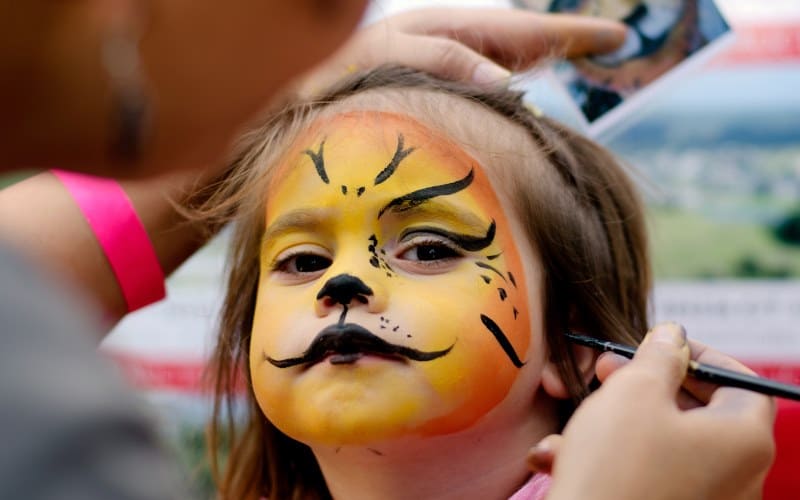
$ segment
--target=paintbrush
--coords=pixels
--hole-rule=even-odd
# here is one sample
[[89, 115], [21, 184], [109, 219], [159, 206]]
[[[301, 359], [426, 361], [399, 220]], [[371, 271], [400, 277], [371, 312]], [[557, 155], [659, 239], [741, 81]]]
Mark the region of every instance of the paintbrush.
[[[696, 379], [723, 386], [741, 388], [767, 395], [800, 401], [800, 386], [791, 385], [756, 376], [746, 374], [690, 360], [688, 369], [688, 373]], [[632, 359], [637, 348], [608, 341], [599, 340], [591, 337], [566, 332], [567, 339], [574, 343], [601, 351], [609, 351]]]

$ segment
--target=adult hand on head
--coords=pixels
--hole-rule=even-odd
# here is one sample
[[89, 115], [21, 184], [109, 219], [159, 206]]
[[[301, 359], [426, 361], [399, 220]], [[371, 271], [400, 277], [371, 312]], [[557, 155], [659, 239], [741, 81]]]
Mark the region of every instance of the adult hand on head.
[[771, 398], [745, 390], [718, 386], [685, 378], [690, 356], [697, 361], [747, 373], [753, 373], [733, 359], [697, 342], [685, 343], [685, 331], [677, 324], [661, 324], [650, 332], [632, 361], [606, 353], [597, 361], [597, 375], [604, 384], [580, 406], [568, 423], [562, 436], [550, 435], [531, 451], [531, 464], [536, 471], [552, 473], [554, 481], [548, 500], [580, 498], [607, 499], [665, 499], [694, 498], [727, 500], [760, 498], [763, 482], [774, 457], [772, 430], [775, 408]]
[[554, 14], [540, 14], [522, 10], [502, 9], [430, 8], [402, 12], [359, 30], [351, 40], [331, 58], [305, 79], [300, 88], [301, 94], [313, 94], [350, 72], [383, 64], [398, 64], [412, 67], [454, 80], [472, 81], [481, 85], [494, 85], [508, 83], [510, 71], [530, 68], [544, 58], [552, 56], [570, 58], [613, 51], [625, 40], [624, 25], [611, 21], [581, 16]]

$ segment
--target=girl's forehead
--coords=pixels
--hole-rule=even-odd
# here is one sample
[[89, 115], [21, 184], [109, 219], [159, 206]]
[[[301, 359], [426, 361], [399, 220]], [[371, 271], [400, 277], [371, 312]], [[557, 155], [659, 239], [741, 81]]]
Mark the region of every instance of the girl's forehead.
[[374, 140], [381, 136], [391, 135], [392, 131], [400, 131], [417, 140], [432, 144], [446, 144], [453, 147], [457, 147], [455, 141], [442, 131], [428, 125], [410, 114], [385, 110], [357, 109], [355, 110], [344, 110], [322, 115], [316, 118], [308, 128], [306, 133], [297, 138], [299, 142], [306, 142], [322, 135], [327, 136], [334, 136], [348, 135], [358, 131], [361, 136], [370, 138]]
[[462, 177], [471, 170], [481, 171], [478, 175], [484, 188], [491, 189], [484, 166], [477, 160], [458, 142], [443, 131], [435, 129], [412, 116], [395, 112], [371, 110], [351, 110], [317, 118], [295, 139], [279, 164], [270, 186], [270, 192], [274, 192], [287, 177], [305, 176], [315, 171], [326, 182], [333, 182], [332, 176], [346, 175], [348, 182], [365, 186], [378, 185], [391, 175], [398, 181], [410, 175], [417, 177], [424, 175], [428, 180], [445, 182], [456, 177]]
[[311, 144], [318, 144], [324, 141], [327, 154], [335, 153], [343, 155], [352, 152], [355, 148], [373, 150], [377, 153], [393, 153], [398, 146], [398, 137], [401, 136], [405, 147], [410, 147], [430, 155], [475, 161], [456, 141], [441, 130], [437, 130], [410, 115], [387, 111], [359, 110], [342, 112], [331, 116], [323, 116], [316, 119], [307, 130], [298, 137], [294, 144], [294, 151], [301, 152]]

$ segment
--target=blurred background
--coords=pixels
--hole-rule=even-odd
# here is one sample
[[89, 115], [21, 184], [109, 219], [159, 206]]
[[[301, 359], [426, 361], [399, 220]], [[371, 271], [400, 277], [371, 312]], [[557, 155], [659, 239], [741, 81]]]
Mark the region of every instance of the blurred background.
[[[657, 281], [653, 304], [655, 318], [681, 321], [692, 336], [740, 358], [762, 374], [788, 382], [800, 383], [800, 3], [795, 0], [716, 0], [735, 34], [727, 45], [650, 91], [602, 140], [629, 163], [639, 179], [648, 201]], [[213, 346], [215, 318], [221, 295], [225, 237], [224, 232], [169, 279], [167, 300], [127, 317], [103, 343], [100, 350], [114, 361], [148, 401], [201, 496], [213, 496], [204, 457], [203, 428], [209, 413], [209, 396], [200, 383], [206, 356]], [[575, 125], [575, 118], [555, 80], [544, 69], [515, 78], [516, 84], [529, 91], [529, 99], [549, 114]], [[406, 8], [436, 5], [511, 7], [511, 1], [374, 0], [365, 18], [366, 23]], [[776, 476], [766, 498], [783, 498], [774, 485], [783, 480]], [[785, 467], [788, 445], [779, 445], [779, 467]], [[793, 448], [800, 448], [800, 440], [788, 436]], [[782, 413], [791, 407], [781, 402]]]

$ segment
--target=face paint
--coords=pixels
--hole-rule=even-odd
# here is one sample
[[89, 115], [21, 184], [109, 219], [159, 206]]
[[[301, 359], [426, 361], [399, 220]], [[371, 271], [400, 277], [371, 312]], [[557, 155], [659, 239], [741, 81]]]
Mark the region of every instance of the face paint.
[[308, 444], [361, 444], [412, 435], [423, 436], [451, 433], [468, 427], [502, 401], [518, 376], [530, 344], [530, 323], [526, 289], [520, 259], [506, 215], [482, 167], [456, 144], [408, 117], [382, 112], [357, 112], [318, 121], [285, 157], [269, 188], [260, 278], [250, 349], [250, 367], [255, 396], [268, 419], [289, 436]]

